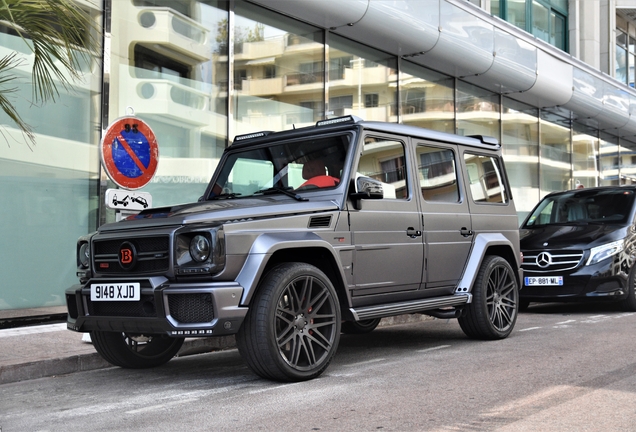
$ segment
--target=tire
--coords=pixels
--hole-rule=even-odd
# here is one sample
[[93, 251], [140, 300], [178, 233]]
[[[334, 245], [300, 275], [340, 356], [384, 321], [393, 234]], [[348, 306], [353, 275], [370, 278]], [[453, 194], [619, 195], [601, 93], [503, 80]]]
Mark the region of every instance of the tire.
[[472, 290], [473, 298], [472, 303], [468, 304], [465, 310], [465, 314], [458, 319], [461, 328], [468, 337], [476, 339], [493, 340], [506, 338], [511, 332], [517, 319], [519, 300], [519, 291], [517, 282], [511, 266], [506, 260], [499, 256], [486, 256], [483, 261]]
[[341, 328], [342, 333], [347, 334], [364, 334], [368, 333], [372, 331], [377, 327], [381, 320], [379, 317], [375, 319], [371, 319], [359, 321], [346, 321], [342, 323]]
[[327, 276], [316, 267], [303, 263], [284, 263], [274, 268], [263, 278], [253, 299], [245, 319], [236, 336], [238, 350], [250, 368], [258, 375], [264, 378], [282, 382], [303, 381], [318, 377], [327, 368], [337, 349], [340, 336], [341, 319], [338, 298], [334, 288]]
[[628, 279], [627, 288], [627, 297], [621, 301], [621, 305], [624, 310], [632, 312], [636, 311], [636, 264], [634, 264], [631, 271]]
[[115, 332], [92, 331], [90, 334], [93, 345], [99, 354], [107, 361], [116, 366], [138, 369], [155, 367], [165, 364], [177, 354], [184, 342], [184, 338], [173, 338], [163, 335], [144, 335]]

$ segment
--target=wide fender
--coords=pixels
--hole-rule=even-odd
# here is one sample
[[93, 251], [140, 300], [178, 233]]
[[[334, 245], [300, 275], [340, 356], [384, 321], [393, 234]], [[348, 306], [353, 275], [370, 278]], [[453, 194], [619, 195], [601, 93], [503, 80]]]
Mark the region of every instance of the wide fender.
[[277, 251], [282, 250], [305, 248], [320, 248], [329, 252], [332, 256], [339, 272], [338, 276], [344, 281], [345, 276], [339, 263], [338, 255], [331, 244], [324, 240], [314, 233], [310, 232], [279, 232], [277, 233], [265, 233], [257, 237], [252, 245], [246, 261], [238, 275], [236, 280], [244, 289], [241, 304], [245, 305], [249, 304], [261, 278], [269, 260]]
[[523, 271], [519, 264], [516, 252], [519, 248], [514, 246], [510, 239], [499, 233], [481, 233], [476, 236], [466, 268], [456, 290], [457, 293], [465, 293], [470, 292], [475, 281], [483, 260], [486, 255], [489, 248], [495, 246], [499, 247], [502, 246], [509, 248], [515, 260], [513, 267], [517, 269], [518, 273], [518, 277], [517, 282], [520, 284], [523, 279]]

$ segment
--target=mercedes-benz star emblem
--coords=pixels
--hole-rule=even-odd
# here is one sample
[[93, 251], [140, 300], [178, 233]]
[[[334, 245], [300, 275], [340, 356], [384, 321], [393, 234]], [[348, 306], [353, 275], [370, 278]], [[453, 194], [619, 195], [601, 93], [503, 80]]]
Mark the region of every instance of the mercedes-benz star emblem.
[[537, 256], [536, 261], [537, 265], [541, 268], [545, 268], [551, 265], [552, 263], [552, 257], [550, 253], [546, 252], [542, 252]]

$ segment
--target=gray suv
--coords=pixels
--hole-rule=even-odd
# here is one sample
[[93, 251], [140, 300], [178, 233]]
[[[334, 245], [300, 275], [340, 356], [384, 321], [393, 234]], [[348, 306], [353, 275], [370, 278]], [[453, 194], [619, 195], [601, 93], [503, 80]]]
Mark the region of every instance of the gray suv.
[[95, 233], [80, 238], [77, 245], [78, 284], [66, 290], [69, 330], [89, 332], [96, 349], [108, 362], [122, 367], [143, 368], [161, 365], [177, 354], [185, 338], [235, 335], [239, 352], [252, 370], [261, 377], [281, 381], [297, 381], [315, 378], [327, 368], [337, 349], [341, 333], [371, 332], [383, 317], [417, 313], [445, 319], [456, 318], [467, 337], [489, 340], [505, 338], [511, 333], [517, 317], [521, 279], [518, 221], [498, 142], [489, 137], [461, 137], [404, 125], [363, 121], [351, 116], [317, 122], [316, 126], [275, 133], [266, 131], [237, 137], [226, 150], [200, 202], [145, 210], [118, 223], [106, 224]]

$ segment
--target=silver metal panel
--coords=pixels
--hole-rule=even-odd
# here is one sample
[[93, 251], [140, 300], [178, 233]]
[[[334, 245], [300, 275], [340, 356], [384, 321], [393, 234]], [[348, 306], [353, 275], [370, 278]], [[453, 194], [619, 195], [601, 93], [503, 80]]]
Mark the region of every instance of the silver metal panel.
[[533, 87], [537, 79], [538, 62], [537, 57], [537, 47], [495, 27], [494, 32], [494, 62], [491, 68], [483, 74], [464, 78], [467, 81], [499, 93], [509, 93], [526, 91]]
[[623, 137], [631, 137], [636, 136], [636, 96], [629, 95], [629, 110], [630, 120], [620, 131], [620, 135]]
[[603, 82], [603, 109], [595, 118], [599, 123], [601, 130], [621, 128], [627, 124], [630, 120], [629, 107], [630, 109], [630, 102], [628, 93], [613, 85], [607, 82]]
[[527, 91], [519, 93], [511, 93], [509, 96], [522, 102], [527, 103], [540, 108], [556, 106], [565, 104], [571, 100], [573, 92], [573, 66], [539, 49], [537, 52], [537, 75], [535, 84]]
[[443, 0], [440, 5], [440, 37], [438, 42], [432, 49], [421, 56], [413, 57], [412, 61], [451, 75], [459, 77], [482, 74], [489, 70], [494, 61], [494, 26], [465, 10]]
[[322, 0], [318, 1], [314, 0], [248, 0], [248, 1], [277, 11], [283, 14], [294, 17], [324, 28], [328, 28], [346, 26], [352, 23], [358, 22], [365, 14], [369, 6], [370, 0]]
[[593, 118], [598, 116], [603, 109], [604, 84], [602, 80], [577, 68], [573, 68], [573, 75], [572, 86], [573, 92], [572, 97], [563, 107], [572, 111], [576, 120], [583, 120]]
[[374, 0], [369, 4], [369, 9], [363, 18], [357, 23], [352, 26], [347, 26], [336, 29], [336, 33], [352, 39], [362, 41], [371, 46], [399, 55], [409, 55], [427, 51], [434, 47], [439, 38], [439, 26], [440, 0], [396, 1]]

